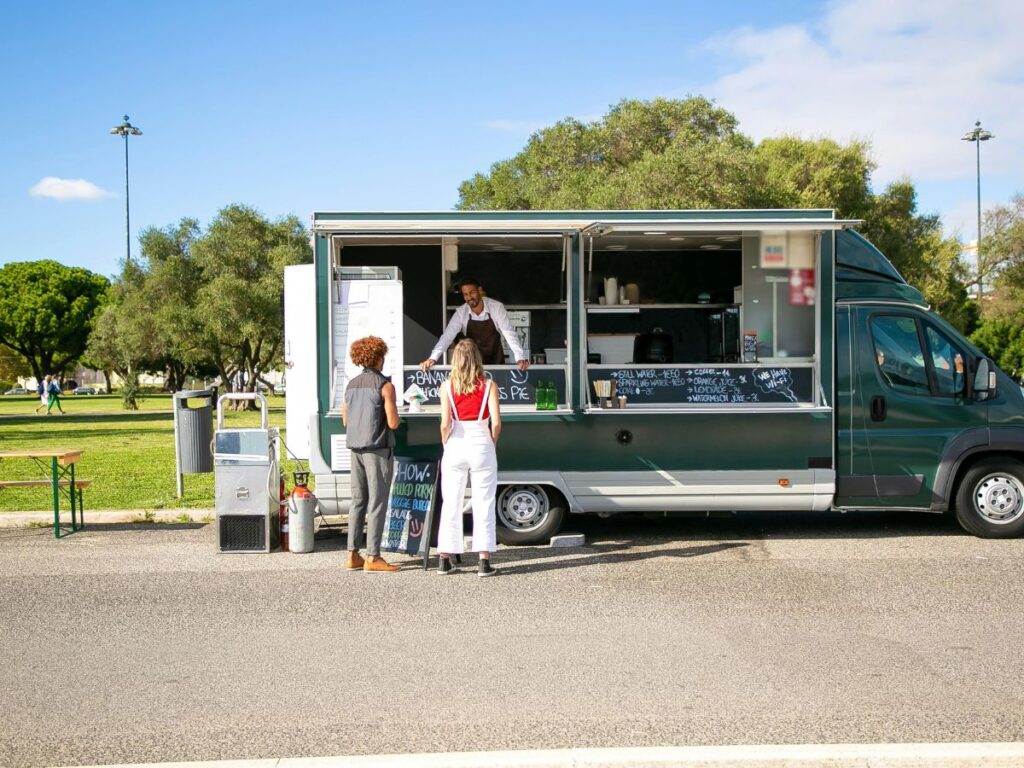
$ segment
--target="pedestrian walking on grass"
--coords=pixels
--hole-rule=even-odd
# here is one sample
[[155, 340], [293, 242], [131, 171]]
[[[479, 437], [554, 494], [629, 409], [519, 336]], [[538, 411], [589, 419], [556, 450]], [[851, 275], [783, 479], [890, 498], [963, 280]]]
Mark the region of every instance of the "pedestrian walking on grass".
[[501, 430], [498, 390], [484, 374], [481, 351], [471, 339], [464, 339], [457, 344], [453, 352], [451, 375], [441, 386], [441, 438], [444, 446], [441, 467], [442, 506], [439, 525], [438, 548], [440, 555], [439, 573], [445, 575], [457, 570], [451, 556], [462, 554], [464, 548], [463, 531], [463, 503], [467, 480], [471, 479], [471, 496], [473, 519], [472, 549], [479, 554], [478, 576], [485, 577], [496, 573], [490, 563], [490, 554], [496, 550], [495, 502], [497, 478], [496, 444]]
[[[393, 432], [399, 425], [395, 386], [381, 372], [388, 349], [383, 339], [371, 335], [354, 341], [350, 348], [351, 360], [364, 370], [347, 383], [342, 408], [342, 417], [351, 458], [351, 500], [348, 521], [348, 550], [345, 567], [351, 571], [362, 569], [367, 572], [394, 572], [400, 568], [387, 563], [379, 554], [393, 470], [395, 437]], [[367, 559], [359, 554], [365, 518]]]
[[60, 414], [64, 414], [60, 401], [61, 389], [56, 375], [51, 375], [48, 385], [47, 390], [49, 397], [47, 407], [47, 415], [51, 415], [52, 408], [55, 404]]
[[50, 376], [46, 375], [37, 384], [37, 395], [40, 401], [35, 409], [35, 413], [39, 414], [41, 410], [47, 407], [49, 396], [48, 387], [50, 380]]

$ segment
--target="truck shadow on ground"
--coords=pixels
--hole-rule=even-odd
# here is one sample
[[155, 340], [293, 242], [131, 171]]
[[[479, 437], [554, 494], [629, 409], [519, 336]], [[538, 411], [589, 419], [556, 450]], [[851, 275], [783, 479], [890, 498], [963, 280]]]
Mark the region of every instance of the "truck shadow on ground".
[[[587, 543], [581, 547], [553, 548], [545, 545], [501, 546], [494, 563], [510, 572], [521, 573], [586, 566], [601, 563], [625, 563], [664, 557], [694, 557], [749, 546], [765, 540], [826, 540], [899, 539], [909, 537], [969, 537], [950, 515], [881, 511], [841, 513], [738, 513], [734, 515], [698, 516], [657, 516], [653, 514], [631, 513], [606, 518], [570, 516], [564, 529], [584, 534]], [[331, 538], [316, 537], [317, 551], [344, 551], [347, 546], [347, 528], [342, 524]], [[464, 558], [464, 567], [476, 567], [477, 556], [468, 550]], [[436, 568], [437, 545], [431, 548], [431, 565]], [[465, 533], [470, 536], [472, 526], [467, 518]]]
[[582, 532], [589, 542], [629, 539], [644, 543], [685, 540], [711, 541], [725, 539], [735, 540], [790, 539], [877, 539], [931, 536], [970, 536], [956, 522], [952, 514], [935, 514], [880, 510], [876, 511], [842, 513], [750, 512], [705, 516], [659, 516], [652, 514], [623, 514], [604, 519], [589, 517], [568, 517], [564, 530]]
[[[724, 542], [716, 544], [706, 544], [666, 549], [635, 549], [629, 544], [601, 544], [572, 548], [517, 548], [503, 549], [495, 557], [494, 562], [500, 573], [519, 575], [572, 568], [573, 569], [597, 565], [626, 564], [656, 558], [687, 558], [709, 555], [728, 550], [750, 546], [742, 542]], [[464, 556], [464, 567], [475, 567], [477, 559], [475, 555]], [[535, 562], [541, 558], [544, 562]]]

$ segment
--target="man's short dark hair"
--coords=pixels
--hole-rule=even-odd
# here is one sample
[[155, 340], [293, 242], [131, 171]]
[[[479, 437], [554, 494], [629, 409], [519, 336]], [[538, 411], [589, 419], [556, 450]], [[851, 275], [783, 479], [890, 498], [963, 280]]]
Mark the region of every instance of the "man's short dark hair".
[[478, 288], [481, 287], [480, 282], [474, 277], [470, 276], [466, 276], [459, 279], [456, 285], [456, 290], [461, 291], [463, 287], [467, 285], [471, 285]]

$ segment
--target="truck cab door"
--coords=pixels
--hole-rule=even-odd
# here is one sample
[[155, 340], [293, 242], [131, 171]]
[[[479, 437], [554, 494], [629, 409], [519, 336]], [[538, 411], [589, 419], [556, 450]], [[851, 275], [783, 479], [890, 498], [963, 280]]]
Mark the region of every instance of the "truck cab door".
[[866, 406], [862, 398], [855, 351], [858, 347], [857, 329], [853, 310], [849, 305], [839, 304], [836, 310], [836, 413], [835, 418], [836, 446], [837, 501], [842, 506], [874, 506], [877, 502], [877, 493], [875, 487], [870, 453], [867, 442], [866, 417]]
[[959, 337], [927, 313], [911, 308], [876, 305], [851, 305], [849, 309], [849, 374], [854, 390], [848, 414], [849, 428], [846, 470], [841, 466], [837, 494], [838, 505], [928, 509], [941, 499], [934, 493], [936, 473], [950, 443], [965, 431], [988, 425], [987, 403], [967, 397], [968, 352]]

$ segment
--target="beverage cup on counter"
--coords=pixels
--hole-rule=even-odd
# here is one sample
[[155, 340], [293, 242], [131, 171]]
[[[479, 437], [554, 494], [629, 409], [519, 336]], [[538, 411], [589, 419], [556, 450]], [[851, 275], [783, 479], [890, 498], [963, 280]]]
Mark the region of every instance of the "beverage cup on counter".
[[617, 407], [621, 409], [626, 408], [627, 402], [627, 395], [619, 395], [617, 398]]
[[600, 305], [605, 305], [606, 303], [606, 298], [603, 296], [598, 296], [598, 301]]

